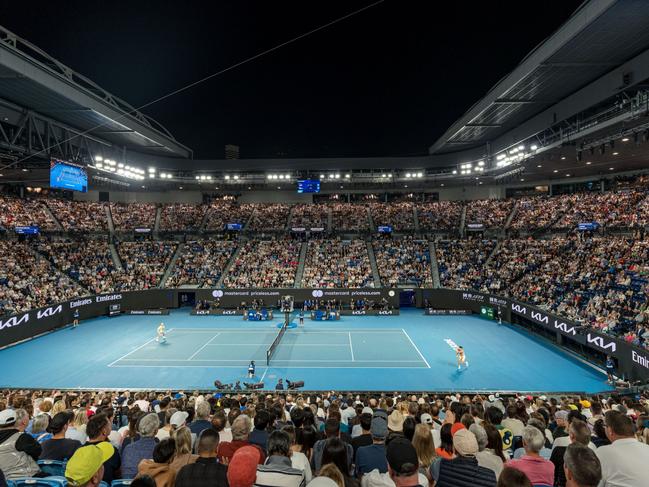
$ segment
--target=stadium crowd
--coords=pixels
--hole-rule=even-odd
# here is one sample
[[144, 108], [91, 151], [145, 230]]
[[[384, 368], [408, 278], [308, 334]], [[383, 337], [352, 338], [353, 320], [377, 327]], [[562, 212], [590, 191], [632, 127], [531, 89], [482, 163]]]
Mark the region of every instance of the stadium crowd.
[[67, 239], [54, 241], [40, 240], [35, 243], [34, 248], [40, 253], [46, 256], [54, 267], [72, 278], [88, 290], [88, 294], [95, 294], [111, 292], [116, 288], [116, 279], [121, 272], [115, 267], [108, 242], [100, 239], [77, 239], [73, 241]]
[[466, 224], [483, 224], [485, 228], [503, 228], [509, 215], [511, 214], [514, 204], [514, 200], [510, 199], [501, 200], [495, 199], [488, 199], [484, 200], [474, 200], [467, 203], [466, 210]]
[[49, 305], [70, 299], [83, 293], [79, 285], [68, 277], [53, 271], [48, 261], [43, 257], [36, 254], [33, 249], [26, 244], [13, 241], [0, 241], [0, 304], [0, 315], [16, 313]]
[[162, 207], [159, 228], [163, 231], [183, 231], [181, 230], [194, 231], [200, 229], [207, 209], [206, 205], [200, 205], [180, 203], [174, 204], [167, 204]]
[[649, 402], [646, 395], [636, 398], [613, 396], [478, 395], [315, 393], [272, 392], [221, 394], [193, 392], [110, 392], [4, 391], [0, 397], [0, 482], [62, 474], [72, 485], [92, 487], [122, 479], [133, 480], [133, 486], [303, 487], [308, 484], [314, 487], [530, 487], [535, 486], [576, 487], [645, 487], [649, 455]]
[[323, 287], [346, 288], [373, 287], [374, 285], [366, 242], [362, 240], [309, 240], [302, 280], [302, 287]]
[[381, 281], [383, 286], [396, 286], [400, 285], [415, 286], [432, 286], [432, 271], [430, 263], [430, 251], [428, 241], [409, 237], [397, 238], [386, 237], [373, 239], [372, 244]]
[[106, 232], [108, 228], [105, 206], [100, 203], [64, 200], [52, 198], [49, 198], [44, 200], [49, 208], [64, 230], [70, 232]]
[[370, 203], [369, 205], [373, 222], [375, 227], [382, 226], [391, 226], [394, 231], [411, 231], [415, 229], [414, 216], [414, 205], [410, 202], [403, 201], [401, 202], [393, 202], [388, 204], [384, 203]]
[[601, 193], [578, 193], [572, 197], [573, 204], [556, 226], [560, 228], [574, 228], [578, 223], [587, 222], [597, 222], [602, 228], [615, 227], [632, 227], [641, 222], [646, 226], [648, 214], [639, 214], [639, 204], [647, 197], [644, 191], [630, 190], [632, 191], [620, 191]]
[[115, 291], [123, 291], [149, 289], [158, 286], [164, 273], [177, 247], [177, 242], [151, 241], [120, 242], [116, 247], [124, 270], [116, 279]]
[[343, 203], [336, 202], [331, 204], [332, 224], [332, 230], [341, 231], [350, 231], [363, 232], [369, 230], [369, 222], [367, 208], [363, 204]]
[[41, 199], [21, 199], [9, 196], [0, 195], [0, 226], [6, 230], [11, 230], [16, 226], [30, 226], [35, 225], [44, 230], [57, 230], [56, 224], [41, 201]]
[[436, 202], [421, 203], [417, 205], [416, 210], [418, 215], [419, 227], [422, 232], [438, 230], [449, 230], [460, 226], [463, 203], [452, 201], [440, 201]]
[[255, 205], [250, 226], [251, 230], [264, 231], [269, 231], [286, 230], [288, 223], [291, 206], [287, 204], [270, 204], [266, 205]]
[[463, 289], [479, 289], [481, 285], [481, 278], [485, 264], [496, 246], [496, 241], [477, 238], [471, 238], [463, 240], [442, 240], [435, 243], [436, 255], [441, 286], [446, 288]]
[[110, 203], [111, 218], [114, 224], [115, 230], [122, 231], [128, 230], [132, 231], [136, 228], [154, 228], [157, 206], [153, 203]]
[[228, 223], [236, 223], [240, 224], [244, 227], [254, 211], [255, 205], [251, 204], [233, 204], [232, 202], [219, 200], [211, 203], [207, 212], [207, 221], [206, 228], [209, 230], [224, 230]]
[[300, 254], [300, 243], [290, 240], [278, 239], [280, 240], [249, 241], [240, 246], [239, 252], [231, 266], [224, 280], [224, 287], [244, 288], [255, 287], [265, 288], [272, 287], [293, 287]]
[[518, 230], [531, 229], [542, 229], [551, 227], [554, 224], [572, 207], [576, 198], [573, 194], [552, 197], [544, 196], [524, 197], [517, 200], [517, 207], [510, 228]]
[[308, 229], [313, 228], [319, 228], [328, 229], [328, 207], [323, 204], [299, 204], [292, 207], [290, 226], [292, 228], [304, 228]]
[[219, 280], [225, 268], [237, 246], [237, 242], [233, 241], [209, 240], [199, 240], [186, 242], [165, 285], [169, 287], [176, 287], [186, 285], [201, 287], [215, 287]]

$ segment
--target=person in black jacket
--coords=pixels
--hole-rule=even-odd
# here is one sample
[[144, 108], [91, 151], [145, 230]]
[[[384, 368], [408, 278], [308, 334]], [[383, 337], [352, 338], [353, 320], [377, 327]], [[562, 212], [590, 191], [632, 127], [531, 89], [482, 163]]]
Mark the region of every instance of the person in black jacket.
[[180, 469], [176, 478], [175, 487], [228, 487], [227, 472], [227, 467], [217, 462], [217, 450], [219, 443], [219, 434], [215, 431], [210, 429], [203, 431], [198, 441], [197, 450], [199, 457], [195, 463], [186, 465]]

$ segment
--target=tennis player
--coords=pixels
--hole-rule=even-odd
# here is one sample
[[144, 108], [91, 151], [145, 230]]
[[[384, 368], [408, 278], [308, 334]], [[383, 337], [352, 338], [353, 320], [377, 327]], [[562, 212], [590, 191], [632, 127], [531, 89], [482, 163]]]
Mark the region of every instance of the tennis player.
[[161, 322], [158, 327], [157, 330], [156, 342], [161, 343], [166, 343], [166, 329], [164, 323]]
[[255, 374], [255, 363], [252, 359], [248, 367], [248, 376], [249, 378], [253, 378]]
[[458, 345], [456, 352], [458, 366], [458, 370], [461, 370], [462, 365], [464, 365], [467, 369], [469, 365], [467, 360], [466, 362], [466, 356], [463, 347]]
[[299, 316], [299, 325], [302, 326], [304, 325], [304, 311], [300, 311]]
[[77, 310], [76, 308], [73, 314], [73, 328], [74, 328], [78, 327], [79, 323], [79, 316], [80, 316], [78, 308]]

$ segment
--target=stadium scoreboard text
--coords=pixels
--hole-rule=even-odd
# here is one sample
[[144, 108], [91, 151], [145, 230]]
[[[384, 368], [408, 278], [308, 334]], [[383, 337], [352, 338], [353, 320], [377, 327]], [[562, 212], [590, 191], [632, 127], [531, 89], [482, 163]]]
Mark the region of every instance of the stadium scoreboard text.
[[320, 180], [297, 180], [297, 193], [320, 193]]

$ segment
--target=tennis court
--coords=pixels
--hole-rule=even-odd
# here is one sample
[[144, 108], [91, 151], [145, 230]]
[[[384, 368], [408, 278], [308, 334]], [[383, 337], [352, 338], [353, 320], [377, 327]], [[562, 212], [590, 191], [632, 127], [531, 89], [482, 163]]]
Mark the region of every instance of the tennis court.
[[[429, 368], [428, 364], [404, 329], [321, 329], [310, 327], [306, 329], [290, 329], [286, 332], [272, 355], [271, 366], [277, 367], [318, 368], [352, 367], [409, 368]], [[265, 364], [267, 350], [277, 335], [277, 328], [268, 327], [249, 329], [197, 328], [172, 329], [167, 332], [167, 343], [158, 343], [152, 339], [139, 346], [110, 364], [110, 367], [234, 367], [241, 369], [247, 366], [249, 360], [254, 360], [260, 365]]]

